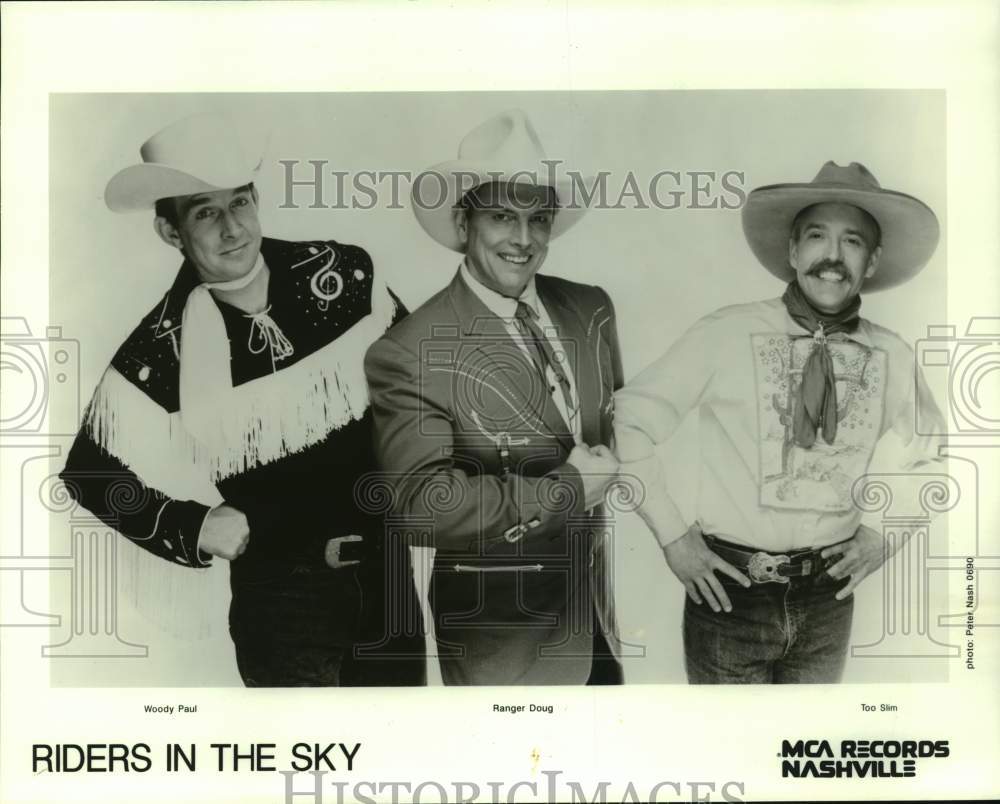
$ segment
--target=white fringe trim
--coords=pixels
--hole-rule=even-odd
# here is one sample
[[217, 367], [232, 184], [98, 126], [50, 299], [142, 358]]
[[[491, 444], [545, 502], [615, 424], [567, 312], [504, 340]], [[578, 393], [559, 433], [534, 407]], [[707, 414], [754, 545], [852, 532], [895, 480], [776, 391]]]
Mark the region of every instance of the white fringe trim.
[[200, 640], [227, 633], [229, 604], [231, 596], [228, 580], [229, 572], [228, 562], [217, 559], [212, 567], [194, 570], [170, 563], [126, 539], [120, 539], [118, 549], [119, 580], [122, 597], [145, 619], [172, 636], [189, 641]]
[[[152, 485], [168, 494], [209, 503], [189, 489], [184, 495], [176, 495], [164, 484], [182, 482], [187, 490], [193, 478], [206, 478], [210, 483], [300, 451], [364, 414], [370, 403], [363, 362], [365, 351], [391, 325], [396, 305], [383, 285], [373, 292], [373, 311], [337, 339], [289, 367], [238, 386], [219, 404], [227, 411], [229, 439], [210, 446], [196, 440], [184, 429], [180, 412], [168, 414], [111, 366], [96, 390], [85, 421], [95, 441]], [[197, 490], [204, 492], [204, 484], [199, 480]]]
[[[138, 475], [145, 484], [179, 500], [194, 500], [212, 508], [223, 501], [211, 479], [206, 466], [195, 465], [186, 446], [178, 414], [170, 415], [113, 368], [109, 368], [102, 379], [88, 412], [86, 422], [93, 439]], [[123, 597], [142, 617], [173, 637], [189, 640], [205, 639], [226, 631], [224, 627], [228, 603], [228, 562], [216, 560], [211, 568], [197, 570], [174, 564], [125, 539], [120, 539], [118, 552], [120, 589]]]

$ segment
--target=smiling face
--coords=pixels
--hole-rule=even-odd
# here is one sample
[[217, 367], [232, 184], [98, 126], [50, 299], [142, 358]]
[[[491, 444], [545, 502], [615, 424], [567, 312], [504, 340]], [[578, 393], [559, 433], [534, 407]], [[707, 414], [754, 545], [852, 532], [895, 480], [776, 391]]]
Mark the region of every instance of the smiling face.
[[798, 284], [814, 307], [826, 313], [836, 313], [848, 306], [859, 293], [864, 281], [875, 273], [881, 252], [880, 235], [877, 223], [868, 213], [855, 206], [841, 203], [820, 203], [804, 209], [795, 220], [789, 246], [789, 261], [796, 273]]
[[172, 199], [176, 216], [173, 222], [162, 216], [155, 217], [155, 228], [165, 242], [182, 250], [195, 267], [203, 282], [221, 282], [237, 279], [247, 274], [255, 264], [261, 244], [261, 230], [258, 218], [256, 190], [250, 185], [234, 189], [215, 191]]
[[455, 223], [460, 241], [463, 246], [469, 270], [480, 283], [505, 296], [517, 299], [545, 260], [555, 212], [552, 188], [518, 184], [493, 183], [484, 185], [469, 193], [464, 206], [456, 211]]

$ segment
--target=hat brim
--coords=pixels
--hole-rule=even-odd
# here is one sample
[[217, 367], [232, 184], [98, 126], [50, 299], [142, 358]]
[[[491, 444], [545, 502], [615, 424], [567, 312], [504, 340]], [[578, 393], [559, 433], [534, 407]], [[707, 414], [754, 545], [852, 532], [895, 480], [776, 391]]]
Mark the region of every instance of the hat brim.
[[[552, 175], [552, 169], [546, 164], [517, 168], [460, 160], [453, 160], [433, 166], [417, 176], [411, 190], [411, 206], [417, 220], [430, 237], [450, 250], [461, 252], [462, 248], [454, 222], [454, 211], [463, 194], [483, 183], [512, 181], [540, 186], [551, 186], [555, 189], [560, 205], [553, 219], [550, 240], [560, 236], [578, 222], [588, 212], [588, 206], [579, 203], [574, 181], [564, 175]], [[589, 186], [589, 177], [581, 177], [585, 186]]]
[[225, 175], [212, 176], [210, 182], [171, 167], [155, 163], [142, 163], [125, 168], [112, 177], [105, 189], [105, 201], [110, 210], [117, 212], [127, 212], [153, 209], [156, 201], [162, 198], [190, 195], [240, 187], [255, 181], [257, 170], [253, 169]]
[[820, 203], [844, 203], [854, 205], [868, 212], [878, 223], [881, 230], [882, 253], [875, 274], [863, 282], [862, 291], [869, 292], [887, 289], [908, 281], [921, 271], [935, 251], [940, 235], [939, 223], [933, 211], [915, 197], [887, 190], [866, 190], [851, 186], [804, 184], [779, 184], [759, 188], [750, 193], [742, 212], [743, 231], [752, 251], [766, 269], [783, 281], [791, 281], [796, 275], [789, 262], [789, 242], [792, 224], [797, 214], [806, 207]]

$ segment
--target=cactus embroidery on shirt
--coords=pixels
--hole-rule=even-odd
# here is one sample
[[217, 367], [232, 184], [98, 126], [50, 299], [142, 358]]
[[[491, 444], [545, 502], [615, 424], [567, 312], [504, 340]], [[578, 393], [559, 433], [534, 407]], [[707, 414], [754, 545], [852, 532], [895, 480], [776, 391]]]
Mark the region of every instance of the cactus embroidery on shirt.
[[852, 506], [851, 489], [856, 479], [865, 473], [879, 437], [883, 411], [887, 360], [884, 352], [844, 338], [830, 338], [827, 343], [833, 362], [836, 382], [838, 428], [834, 443], [826, 444], [821, 434], [811, 448], [804, 449], [794, 444], [792, 427], [793, 415], [800, 391], [802, 368], [816, 341], [809, 336], [795, 338], [782, 334], [753, 334], [751, 338], [754, 359], [760, 460], [758, 482], [761, 505], [775, 508], [812, 510], [825, 512], [848, 511]]

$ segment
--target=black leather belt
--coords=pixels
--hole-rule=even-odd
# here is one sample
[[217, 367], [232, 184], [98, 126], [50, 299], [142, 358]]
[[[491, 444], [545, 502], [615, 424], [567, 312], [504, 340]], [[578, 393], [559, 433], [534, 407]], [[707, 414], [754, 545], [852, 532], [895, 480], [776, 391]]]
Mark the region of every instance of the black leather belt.
[[705, 533], [704, 538], [710, 549], [722, 558], [747, 575], [753, 583], [788, 583], [791, 577], [807, 577], [818, 574], [827, 568], [832, 562], [821, 557], [821, 550], [827, 548], [793, 550], [786, 553], [775, 553], [744, 547]]
[[294, 568], [295, 572], [304, 573], [332, 569], [340, 569], [346, 566], [355, 566], [357, 562], [372, 558], [373, 553], [377, 550], [376, 540], [368, 535], [345, 534], [344, 536], [315, 538], [297, 546], [294, 550], [269, 556], [271, 564], [283, 564]]

